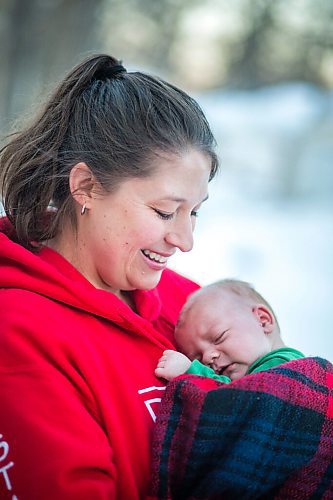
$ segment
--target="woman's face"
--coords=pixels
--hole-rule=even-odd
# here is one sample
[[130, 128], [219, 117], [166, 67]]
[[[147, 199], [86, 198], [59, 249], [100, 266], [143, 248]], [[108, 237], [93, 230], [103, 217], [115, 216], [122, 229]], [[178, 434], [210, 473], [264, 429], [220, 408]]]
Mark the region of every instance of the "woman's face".
[[116, 191], [103, 196], [94, 196], [90, 201], [90, 209], [79, 219], [78, 236], [78, 261], [75, 265], [87, 279], [97, 287], [118, 293], [122, 290], [143, 289], [151, 289], [157, 285], [170, 257], [179, 249], [183, 252], [191, 251], [193, 244], [192, 234], [195, 224], [196, 213], [202, 203], [207, 197], [207, 193], [211, 162], [208, 156], [192, 148], [180, 156], [168, 155], [159, 158], [157, 168], [151, 176], [144, 178], [131, 178], [123, 182]]

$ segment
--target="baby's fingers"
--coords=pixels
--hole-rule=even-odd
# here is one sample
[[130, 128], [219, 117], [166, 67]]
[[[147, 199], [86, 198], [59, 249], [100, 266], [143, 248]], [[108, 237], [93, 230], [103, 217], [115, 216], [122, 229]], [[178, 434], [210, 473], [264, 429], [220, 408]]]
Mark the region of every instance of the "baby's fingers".
[[163, 367], [157, 367], [154, 372], [155, 374], [158, 378], [162, 378], [166, 380], [169, 380], [169, 377], [167, 376], [167, 372], [165, 368]]
[[164, 367], [166, 362], [166, 358], [165, 357], [161, 357], [158, 362], [157, 365], [157, 367], [162, 368]]

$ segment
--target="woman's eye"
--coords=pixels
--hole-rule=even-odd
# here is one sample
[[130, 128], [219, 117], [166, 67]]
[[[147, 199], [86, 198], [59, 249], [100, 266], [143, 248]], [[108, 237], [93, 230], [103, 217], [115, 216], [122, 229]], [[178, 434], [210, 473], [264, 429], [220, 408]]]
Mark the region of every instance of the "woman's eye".
[[159, 217], [164, 220], [169, 220], [173, 218], [174, 214], [175, 213], [172, 213], [164, 212], [154, 208], [154, 210]]
[[199, 214], [198, 211], [192, 211], [191, 214], [191, 216], [196, 217], [198, 217]]

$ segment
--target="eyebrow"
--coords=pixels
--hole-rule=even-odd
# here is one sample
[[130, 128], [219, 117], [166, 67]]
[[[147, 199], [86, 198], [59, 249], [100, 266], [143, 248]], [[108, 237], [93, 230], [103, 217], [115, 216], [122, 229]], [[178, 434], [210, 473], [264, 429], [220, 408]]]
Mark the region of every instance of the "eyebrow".
[[[171, 196], [169, 197], [163, 198], [162, 201], [172, 201], [180, 203], [183, 203], [187, 201], [186, 199], [182, 198], [180, 198]], [[208, 193], [202, 200], [202, 201], [198, 203], [200, 204], [206, 201], [209, 197]]]

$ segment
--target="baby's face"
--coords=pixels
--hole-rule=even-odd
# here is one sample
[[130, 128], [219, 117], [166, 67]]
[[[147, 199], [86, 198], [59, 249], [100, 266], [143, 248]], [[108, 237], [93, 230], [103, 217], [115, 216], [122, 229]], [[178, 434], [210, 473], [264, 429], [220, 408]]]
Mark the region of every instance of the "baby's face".
[[191, 307], [182, 316], [180, 327], [176, 329], [175, 337], [180, 350], [192, 360], [197, 359], [204, 364], [213, 368], [216, 373], [226, 375], [232, 380], [238, 379], [246, 374], [250, 365], [260, 357], [272, 350], [270, 335], [265, 332], [256, 309], [242, 298], [234, 297], [230, 293], [213, 288], [202, 291], [194, 300]]

